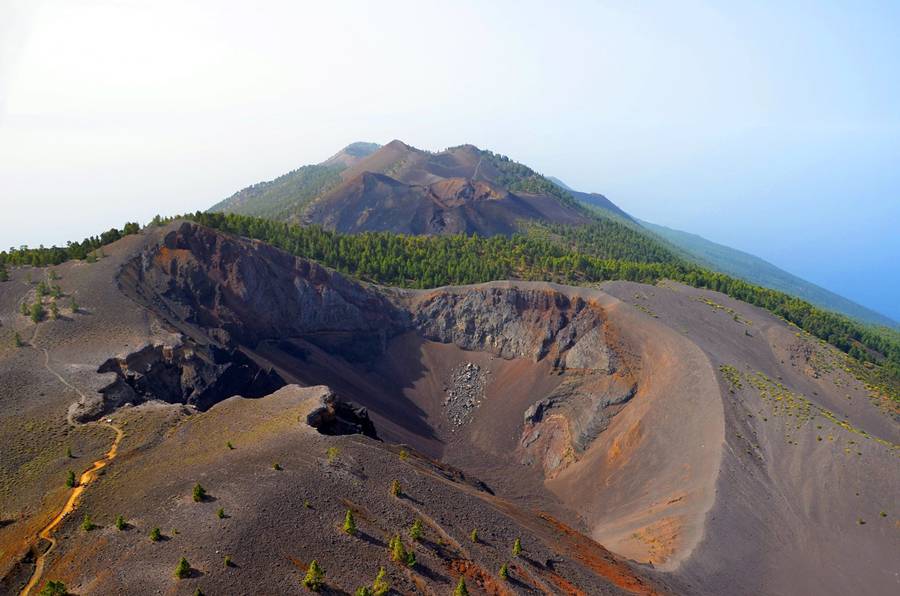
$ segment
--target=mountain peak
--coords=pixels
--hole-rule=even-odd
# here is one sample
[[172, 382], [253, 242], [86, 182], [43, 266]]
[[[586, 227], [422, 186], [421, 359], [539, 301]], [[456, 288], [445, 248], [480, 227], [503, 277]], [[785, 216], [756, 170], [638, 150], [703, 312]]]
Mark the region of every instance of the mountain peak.
[[326, 166], [341, 165], [345, 167], [349, 167], [380, 149], [381, 145], [371, 142], [358, 141], [351, 143], [320, 164]]

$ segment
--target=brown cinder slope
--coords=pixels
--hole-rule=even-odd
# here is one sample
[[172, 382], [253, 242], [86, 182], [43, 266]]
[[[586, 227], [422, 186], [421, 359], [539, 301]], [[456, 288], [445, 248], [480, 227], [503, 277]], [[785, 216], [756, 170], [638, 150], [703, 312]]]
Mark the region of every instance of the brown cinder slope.
[[590, 219], [584, 211], [551, 195], [512, 191], [502, 185], [505, 179], [485, 153], [470, 144], [437, 153], [425, 152], [395, 140], [343, 171], [343, 182], [311, 203], [303, 220], [343, 232], [388, 231], [412, 234], [436, 234], [473, 233], [488, 235], [513, 233], [521, 221], [543, 221], [574, 224], [585, 223]]

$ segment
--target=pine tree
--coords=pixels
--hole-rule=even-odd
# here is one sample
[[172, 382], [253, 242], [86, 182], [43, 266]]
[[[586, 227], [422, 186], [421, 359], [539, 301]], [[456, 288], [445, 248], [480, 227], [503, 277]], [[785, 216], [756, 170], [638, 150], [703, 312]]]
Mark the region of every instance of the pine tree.
[[478, 543], [478, 533], [477, 529], [473, 529], [470, 535], [470, 541], [474, 543]]
[[354, 596], [374, 596], [371, 588], [367, 586], [361, 586], [354, 592]]
[[401, 539], [399, 535], [395, 535], [391, 540], [388, 545], [391, 552], [391, 560], [397, 562], [403, 562], [406, 558], [406, 552]]
[[390, 492], [392, 496], [396, 497], [400, 497], [402, 493], [402, 489], [400, 484], [398, 480], [393, 480], [391, 486]]
[[51, 318], [55, 320], [59, 318], [59, 312], [56, 301], [55, 300], [51, 302], [50, 306], [50, 310]]
[[118, 515], [115, 521], [115, 526], [117, 530], [122, 531], [126, 529], [128, 524], [127, 523], [122, 515]]
[[385, 596], [391, 589], [389, 582], [385, 579], [386, 573], [385, 568], [381, 566], [372, 586], [372, 596]]
[[416, 519], [412, 525], [409, 531], [410, 536], [414, 541], [418, 541], [423, 535], [423, 530], [422, 523], [420, 519]]
[[312, 560], [309, 566], [305, 577], [303, 581], [304, 586], [311, 591], [318, 592], [322, 587], [324, 583], [324, 578], [325, 574], [319, 565], [316, 560]]
[[185, 557], [181, 557], [175, 569], [174, 575], [177, 579], [181, 579], [188, 578], [191, 573], [191, 568], [189, 563]]
[[522, 550], [521, 542], [520, 538], [516, 537], [512, 550], [512, 556], [517, 557], [521, 554]]
[[39, 593], [39, 596], [69, 596], [69, 593], [64, 583], [60, 581], [49, 580]]
[[69, 470], [67, 474], [66, 486], [69, 488], [74, 488], [77, 484], [76, 476], [74, 471]]
[[206, 498], [207, 494], [205, 489], [198, 483], [193, 487], [192, 496], [194, 502], [201, 502]]
[[469, 593], [467, 589], [464, 577], [460, 577], [460, 579], [454, 591], [454, 596], [469, 596]]
[[30, 312], [30, 316], [31, 320], [35, 323], [39, 323], [43, 319], [46, 313], [40, 300], [31, 305]]
[[217, 517], [220, 519], [224, 519], [226, 516], [224, 509], [225, 508], [219, 508], [216, 513]]
[[30, 306], [27, 300], [23, 300], [23, 301], [20, 306], [20, 313], [25, 316], [28, 316], [30, 312]]
[[14, 347], [19, 348], [23, 347], [24, 346], [24, 342], [23, 342], [19, 333], [15, 331], [14, 336], [13, 344], [14, 342]]
[[65, 450], [65, 457], [70, 459], [73, 458], [73, 454], [70, 446], [67, 446]]
[[499, 576], [502, 580], [506, 581], [510, 578], [509, 577], [508, 565], [506, 563], [502, 564], [499, 570]]
[[156, 527], [150, 531], [149, 535], [149, 539], [153, 542], [157, 542], [161, 540], [162, 536], [160, 528]]
[[409, 568], [414, 568], [417, 562], [415, 552], [411, 550], [406, 552], [405, 563]]
[[91, 531], [96, 528], [96, 525], [92, 522], [91, 517], [87, 514], [85, 514], [81, 526], [82, 530], [87, 532]]
[[334, 464], [336, 461], [340, 451], [339, 448], [333, 446], [328, 448], [326, 452], [327, 460], [329, 464]]
[[357, 532], [357, 529], [352, 511], [349, 508], [346, 513], [345, 518], [343, 525], [343, 530], [347, 535], [355, 536]]
[[73, 314], [77, 312], [79, 310], [79, 306], [77, 302], [74, 297], [70, 297], [70, 302], [69, 306], [71, 311]]
[[0, 265], [0, 282], [4, 282], [9, 280], [9, 276], [7, 271], [5, 267], [1, 263]]

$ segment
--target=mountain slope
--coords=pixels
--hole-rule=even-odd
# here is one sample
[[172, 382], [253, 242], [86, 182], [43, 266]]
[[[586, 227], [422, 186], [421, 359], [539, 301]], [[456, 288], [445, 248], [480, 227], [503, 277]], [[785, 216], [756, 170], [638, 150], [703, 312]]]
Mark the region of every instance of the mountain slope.
[[341, 232], [388, 231], [401, 233], [438, 235], [459, 233], [487, 235], [508, 235], [516, 231], [523, 220], [571, 224], [589, 223], [591, 217], [569, 195], [527, 167], [470, 145], [464, 145], [436, 153], [424, 151], [395, 140], [345, 170], [342, 174], [343, 182], [310, 203], [302, 220]]
[[782, 291], [799, 297], [821, 307], [842, 313], [868, 323], [898, 328], [898, 322], [817, 285], [787, 272], [760, 258], [745, 252], [712, 242], [698, 235], [685, 232], [642, 221], [643, 226], [685, 252], [689, 257], [703, 265], [766, 287]]
[[372, 143], [355, 143], [320, 164], [304, 166], [274, 180], [253, 185], [212, 207], [209, 211], [264, 217], [281, 221], [313, 223], [341, 232], [388, 231], [415, 234], [477, 233], [482, 235], [511, 234], [519, 229], [522, 221], [564, 224], [586, 224], [596, 217], [572, 195], [577, 194], [593, 207], [599, 207], [628, 220], [627, 215], [601, 195], [571, 192], [527, 167], [504, 156], [469, 145], [463, 145], [432, 153], [395, 140], [382, 147]]
[[380, 146], [374, 143], [357, 142], [349, 145], [322, 163], [303, 166], [273, 180], [254, 184], [240, 191], [211, 207], [209, 211], [235, 213], [281, 220], [296, 219], [304, 207], [310, 201], [326, 192], [341, 182], [341, 172], [377, 150]]

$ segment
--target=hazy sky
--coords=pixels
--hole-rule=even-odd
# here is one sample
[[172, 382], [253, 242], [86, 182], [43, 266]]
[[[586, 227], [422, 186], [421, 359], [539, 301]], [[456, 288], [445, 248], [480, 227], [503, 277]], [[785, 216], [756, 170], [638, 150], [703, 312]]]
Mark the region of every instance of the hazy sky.
[[900, 2], [463, 2], [301, 2], [0, 0], [0, 246], [62, 243], [135, 220], [205, 208], [249, 184], [325, 158], [355, 139], [386, 142], [396, 138], [429, 150], [469, 142], [504, 153], [578, 189], [602, 192], [633, 215], [757, 254], [793, 272], [900, 320]]

